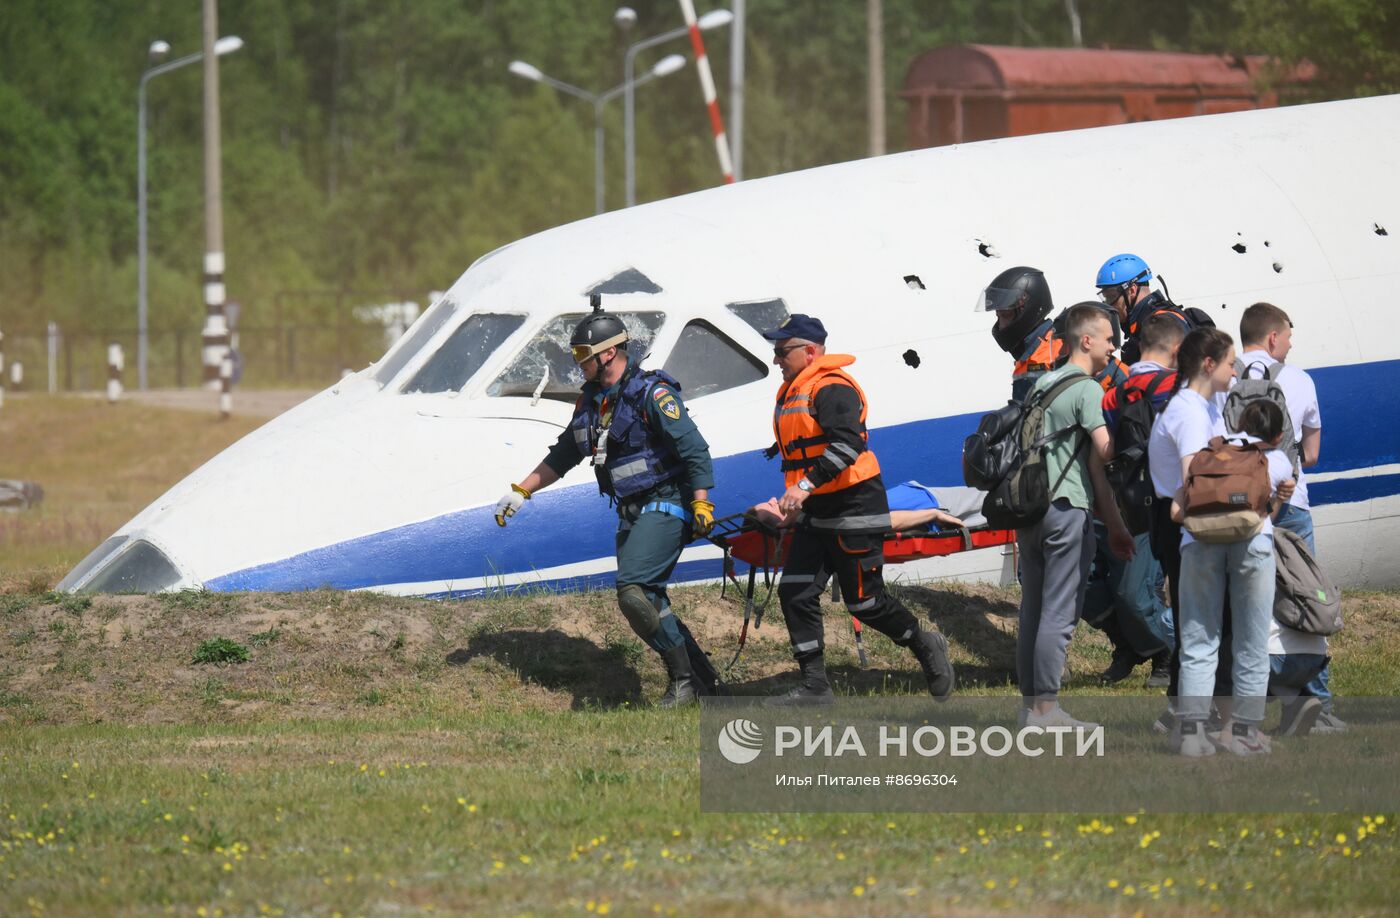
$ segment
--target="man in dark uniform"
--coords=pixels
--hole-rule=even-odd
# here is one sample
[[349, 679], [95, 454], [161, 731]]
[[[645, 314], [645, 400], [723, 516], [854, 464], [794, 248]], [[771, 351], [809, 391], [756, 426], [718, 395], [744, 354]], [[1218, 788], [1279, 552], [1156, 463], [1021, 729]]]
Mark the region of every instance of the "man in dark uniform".
[[953, 690], [954, 672], [947, 656], [947, 641], [940, 633], [921, 630], [917, 619], [883, 587], [883, 535], [890, 530], [889, 506], [877, 459], [867, 446], [865, 395], [843, 368], [854, 362], [853, 356], [826, 354], [826, 332], [820, 320], [796, 313], [763, 337], [775, 342], [774, 364], [780, 367], [784, 382], [777, 395], [774, 419], [776, 441], [773, 455], [780, 453], [787, 487], [778, 504], [795, 525], [777, 592], [802, 678], [796, 689], [769, 701], [779, 705], [831, 704], [834, 700], [824, 667], [821, 601], [829, 577], [836, 575], [849, 613], [913, 652], [923, 670], [931, 694], [944, 701]]
[[[579, 323], [571, 339], [572, 354], [586, 378], [572, 420], [540, 464], [497, 503], [496, 520], [502, 527], [537, 490], [552, 484], [586, 458], [593, 465], [601, 493], [616, 501], [619, 521], [616, 539], [618, 604], [636, 634], [663, 657], [670, 683], [658, 706], [670, 708], [696, 702], [698, 682], [714, 682], [715, 673], [669, 605], [666, 586], [684, 546], [693, 538], [706, 536], [712, 528], [714, 507], [707, 496], [714, 483], [709, 448], [681, 402], [678, 382], [662, 371], [640, 369], [626, 354], [627, 330], [619, 318], [604, 313], [595, 299], [594, 312]], [[697, 681], [695, 665], [706, 669]]]

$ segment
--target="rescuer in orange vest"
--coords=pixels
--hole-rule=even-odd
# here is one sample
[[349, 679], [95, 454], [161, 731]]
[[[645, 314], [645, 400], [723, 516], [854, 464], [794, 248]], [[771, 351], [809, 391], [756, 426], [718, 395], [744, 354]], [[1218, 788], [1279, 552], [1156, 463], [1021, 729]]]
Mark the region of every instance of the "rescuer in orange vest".
[[996, 321], [992, 328], [992, 335], [1001, 349], [1012, 355], [1015, 360], [1012, 377], [1012, 399], [1021, 402], [1038, 379], [1055, 366], [1064, 352], [1064, 342], [1054, 335], [1053, 323], [1046, 318], [1053, 309], [1053, 302], [1048, 284], [1042, 272], [1032, 267], [1018, 266], [1003, 271], [982, 292], [977, 304], [977, 311], [996, 312]]
[[940, 633], [922, 630], [916, 617], [883, 588], [883, 536], [891, 528], [888, 502], [876, 456], [867, 446], [867, 399], [857, 384], [842, 368], [854, 363], [854, 356], [826, 354], [826, 331], [820, 320], [796, 313], [763, 337], [775, 342], [773, 363], [781, 369], [784, 382], [777, 395], [774, 417], [775, 443], [768, 456], [781, 455], [786, 487], [778, 506], [795, 525], [777, 592], [801, 675], [799, 686], [769, 702], [778, 705], [822, 705], [834, 700], [823, 662], [824, 639], [820, 604], [827, 582], [835, 574], [848, 611], [865, 624], [889, 636], [896, 644], [909, 648], [919, 662], [933, 696], [944, 701], [953, 690], [954, 672], [947, 655], [947, 641]]

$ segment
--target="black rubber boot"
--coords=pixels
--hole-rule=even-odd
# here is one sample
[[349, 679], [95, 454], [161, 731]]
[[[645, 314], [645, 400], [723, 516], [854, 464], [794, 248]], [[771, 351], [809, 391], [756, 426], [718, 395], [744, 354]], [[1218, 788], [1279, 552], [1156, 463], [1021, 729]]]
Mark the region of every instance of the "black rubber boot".
[[824, 667], [824, 658], [819, 651], [811, 654], [803, 654], [797, 658], [802, 678], [800, 683], [785, 694], [768, 698], [764, 703], [769, 706], [821, 706], [834, 704], [834, 697]]
[[1146, 682], [1148, 688], [1166, 688], [1170, 682], [1170, 672], [1171, 648], [1166, 648], [1151, 657], [1151, 673]]
[[946, 639], [941, 633], [920, 630], [914, 637], [909, 647], [920, 664], [927, 682], [930, 694], [939, 702], [946, 701], [954, 690], [955, 678], [954, 670], [948, 657], [948, 647]]
[[1113, 653], [1109, 667], [1099, 674], [1099, 681], [1106, 685], [1112, 685], [1127, 679], [1132, 675], [1135, 668], [1143, 659], [1132, 650], [1125, 647], [1115, 647]]
[[698, 702], [696, 687], [692, 672], [688, 650], [684, 642], [675, 647], [660, 653], [668, 671], [669, 687], [655, 706], [666, 709], [677, 708]]

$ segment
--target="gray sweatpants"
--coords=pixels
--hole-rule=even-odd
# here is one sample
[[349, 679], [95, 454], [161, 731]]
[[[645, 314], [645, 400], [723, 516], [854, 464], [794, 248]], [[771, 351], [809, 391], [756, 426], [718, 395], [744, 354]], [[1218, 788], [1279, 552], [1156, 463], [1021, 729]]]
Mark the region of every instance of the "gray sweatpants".
[[1072, 633], [1081, 615], [1090, 564], [1095, 552], [1095, 544], [1089, 511], [1071, 507], [1066, 499], [1054, 501], [1045, 517], [1035, 526], [1016, 531], [1020, 558], [1022, 594], [1017, 643], [1017, 675], [1022, 698], [1053, 699], [1058, 695]]

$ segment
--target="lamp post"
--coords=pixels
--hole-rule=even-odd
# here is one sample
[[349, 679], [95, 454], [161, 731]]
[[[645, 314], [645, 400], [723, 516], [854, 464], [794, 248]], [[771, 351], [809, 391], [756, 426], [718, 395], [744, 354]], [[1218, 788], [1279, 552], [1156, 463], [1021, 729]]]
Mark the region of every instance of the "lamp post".
[[[637, 53], [648, 48], [689, 35], [689, 28], [681, 27], [639, 41], [629, 46], [624, 58], [624, 77], [623, 86], [626, 87], [624, 105], [624, 156], [625, 178], [625, 207], [634, 206], [636, 202], [635, 185], [635, 103], [632, 76]], [[697, 23], [701, 31], [726, 26], [732, 22], [734, 16], [728, 9], [718, 9], [708, 12], [699, 18]]]
[[[138, 86], [138, 185], [137, 189], [138, 223], [138, 324], [137, 358], [139, 390], [147, 389], [147, 347], [148, 337], [147, 322], [148, 300], [147, 271], [147, 199], [146, 154], [147, 114], [146, 91], [148, 82], [154, 77], [203, 60], [203, 52], [198, 52], [172, 61], [151, 66], [142, 74]], [[235, 52], [243, 46], [243, 40], [236, 36], [225, 36], [215, 43], [215, 54], [220, 55]], [[157, 40], [149, 48], [150, 61], [154, 62], [170, 51], [168, 42]]]
[[596, 94], [548, 76], [532, 65], [518, 60], [512, 62], [508, 68], [510, 73], [521, 78], [544, 84], [590, 103], [594, 107], [595, 128], [595, 213], [605, 213], [604, 132], [602, 117], [605, 104], [625, 91], [629, 91], [656, 78], [672, 74], [685, 66], [685, 57], [679, 54], [672, 54], [660, 60], [646, 73], [634, 80], [629, 80], [605, 92]]

